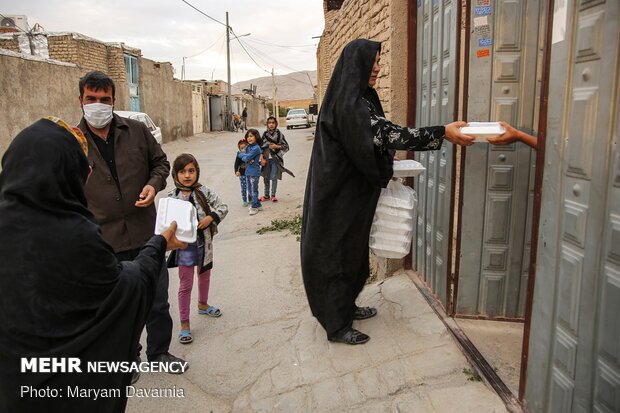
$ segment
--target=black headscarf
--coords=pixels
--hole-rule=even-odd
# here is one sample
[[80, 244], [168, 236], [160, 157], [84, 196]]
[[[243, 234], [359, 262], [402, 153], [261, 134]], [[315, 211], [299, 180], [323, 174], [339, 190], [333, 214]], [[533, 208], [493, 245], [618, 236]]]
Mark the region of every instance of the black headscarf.
[[392, 174], [390, 153], [381, 152], [374, 146], [368, 107], [362, 98], [371, 101], [379, 114], [384, 115], [376, 91], [368, 85], [376, 55], [380, 50], [380, 43], [359, 39], [347, 44], [336, 64], [323, 101], [319, 115], [305, 193], [301, 245], [302, 272], [307, 295], [312, 312], [326, 330], [329, 338], [338, 331], [351, 325], [356, 298], [369, 275], [369, 263], [368, 240], [373, 217], [381, 187], [386, 185]]
[[[87, 158], [75, 137], [68, 130], [49, 120], [40, 120], [24, 130], [12, 141], [3, 157], [0, 178], [0, 255], [4, 264], [0, 267], [0, 386], [0, 411], [95, 411], [99, 412], [124, 411], [126, 400], [124, 388], [130, 382], [131, 374], [99, 374], [86, 372], [86, 362], [91, 361], [131, 361], [135, 359], [137, 343], [152, 301], [155, 283], [165, 248], [165, 239], [160, 236], [152, 238], [134, 262], [118, 263], [110, 246], [102, 240], [99, 228], [87, 207], [84, 186], [89, 170]], [[20, 373], [21, 357], [79, 357], [83, 373]], [[88, 389], [121, 389], [121, 398], [67, 398], [67, 385]], [[21, 385], [62, 390], [63, 398], [48, 398], [20, 397]]]

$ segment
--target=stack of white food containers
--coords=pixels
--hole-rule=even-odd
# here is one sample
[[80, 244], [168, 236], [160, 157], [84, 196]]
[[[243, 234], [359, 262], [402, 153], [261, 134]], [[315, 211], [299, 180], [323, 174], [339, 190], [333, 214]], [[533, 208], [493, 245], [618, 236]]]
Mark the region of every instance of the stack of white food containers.
[[[386, 258], [401, 258], [409, 254], [413, 231], [415, 210], [417, 205], [417, 198], [414, 190], [402, 184], [403, 182], [391, 180], [386, 189], [382, 189], [375, 213], [370, 235], [369, 245], [375, 255]], [[414, 160], [394, 161], [394, 177], [408, 177], [420, 175], [425, 169], [423, 165]]]

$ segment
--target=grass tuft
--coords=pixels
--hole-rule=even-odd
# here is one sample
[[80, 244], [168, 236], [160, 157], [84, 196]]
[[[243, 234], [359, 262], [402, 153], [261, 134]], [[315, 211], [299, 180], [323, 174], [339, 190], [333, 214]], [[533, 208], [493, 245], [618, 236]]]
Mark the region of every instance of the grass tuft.
[[302, 219], [302, 215], [297, 215], [290, 219], [278, 219], [272, 220], [270, 225], [259, 229], [256, 232], [261, 235], [272, 231], [282, 231], [289, 230], [292, 234], [296, 236], [297, 241], [300, 241], [301, 233]]

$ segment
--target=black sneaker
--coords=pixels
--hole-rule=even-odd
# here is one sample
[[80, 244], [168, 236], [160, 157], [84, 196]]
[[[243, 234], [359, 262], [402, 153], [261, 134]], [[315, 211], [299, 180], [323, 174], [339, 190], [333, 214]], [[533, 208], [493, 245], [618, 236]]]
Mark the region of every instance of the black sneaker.
[[173, 355], [168, 352], [157, 355], [148, 361], [152, 362], [171, 363], [176, 363], [169, 367], [168, 372], [172, 374], [181, 374], [185, 372], [189, 368], [189, 364], [184, 360]]

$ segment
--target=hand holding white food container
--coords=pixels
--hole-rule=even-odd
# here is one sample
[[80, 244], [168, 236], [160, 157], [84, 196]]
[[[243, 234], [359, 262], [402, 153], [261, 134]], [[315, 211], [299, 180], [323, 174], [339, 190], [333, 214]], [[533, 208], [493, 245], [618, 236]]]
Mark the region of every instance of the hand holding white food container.
[[192, 243], [196, 241], [197, 233], [197, 215], [195, 207], [189, 202], [172, 198], [160, 198], [158, 205], [156, 221], [155, 234], [158, 235], [165, 231], [173, 220], [177, 222], [176, 238], [180, 241], [188, 243]]
[[467, 126], [460, 128], [460, 131], [464, 134], [475, 137], [475, 142], [487, 142], [489, 138], [500, 136], [506, 132], [505, 128], [501, 126], [499, 122], [469, 122]]

